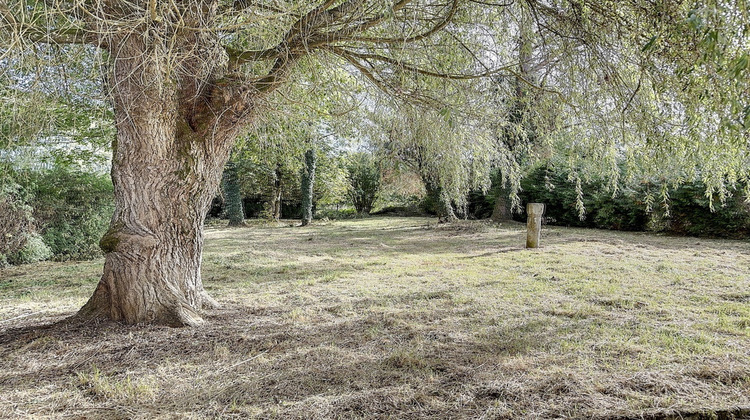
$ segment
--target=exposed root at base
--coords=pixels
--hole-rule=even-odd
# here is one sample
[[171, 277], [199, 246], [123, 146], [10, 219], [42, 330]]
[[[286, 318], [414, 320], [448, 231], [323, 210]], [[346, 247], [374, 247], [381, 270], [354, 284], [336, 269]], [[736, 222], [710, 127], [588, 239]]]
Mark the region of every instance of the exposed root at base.
[[[148, 310], [139, 310], [132, 307], [130, 312], [122, 308], [113, 308], [106, 284], [101, 281], [91, 298], [71, 319], [77, 322], [91, 322], [95, 320], [106, 320], [130, 324], [157, 324], [175, 327], [198, 327], [206, 324], [198, 310], [188, 305], [184, 300], [174, 295], [159, 307]], [[203, 290], [201, 296], [204, 308], [218, 308], [219, 304]]]
[[213, 310], [221, 308], [221, 304], [217, 301], [204, 290], [199, 293], [200, 294], [202, 305], [202, 309], [208, 309]]
[[[185, 326], [190, 327], [198, 327], [204, 325], [205, 322], [201, 316], [195, 311], [193, 309], [183, 305], [180, 305], [176, 310], [173, 318], [170, 317], [169, 321], [165, 323], [170, 326], [177, 327], [181, 327]], [[161, 323], [159, 319], [152, 321], [156, 323]], [[173, 320], [174, 322], [168, 322]]]

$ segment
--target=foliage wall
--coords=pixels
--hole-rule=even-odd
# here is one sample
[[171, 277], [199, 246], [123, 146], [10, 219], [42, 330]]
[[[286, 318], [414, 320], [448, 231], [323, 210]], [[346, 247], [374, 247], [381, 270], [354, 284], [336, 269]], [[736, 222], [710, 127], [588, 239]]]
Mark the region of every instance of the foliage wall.
[[57, 260], [80, 260], [94, 258], [101, 255], [98, 243], [108, 226], [113, 211], [112, 194], [112, 185], [108, 175], [60, 166], [50, 170], [28, 170], [7, 172], [3, 178], [0, 196], [0, 229], [5, 237], [0, 246], [0, 259], [13, 264], [28, 263], [51, 258]]
[[[667, 189], [665, 197], [660, 184], [646, 182], [620, 189], [615, 196], [605, 180], [593, 179], [581, 185], [582, 200], [579, 204], [579, 191], [568, 171], [540, 166], [521, 181], [522, 190], [519, 194], [523, 204], [531, 202], [546, 203], [545, 218], [549, 224], [567, 226], [634, 231], [644, 231], [648, 230], [682, 235], [733, 238], [750, 238], [750, 203], [746, 202], [742, 185], [729, 190], [724, 204], [713, 203], [706, 193], [706, 185], [699, 181], [687, 182]], [[491, 200], [486, 195], [477, 199], [478, 207]], [[516, 220], [525, 221], [525, 213], [515, 215]], [[580, 212], [582, 203], [585, 212], [583, 219]]]

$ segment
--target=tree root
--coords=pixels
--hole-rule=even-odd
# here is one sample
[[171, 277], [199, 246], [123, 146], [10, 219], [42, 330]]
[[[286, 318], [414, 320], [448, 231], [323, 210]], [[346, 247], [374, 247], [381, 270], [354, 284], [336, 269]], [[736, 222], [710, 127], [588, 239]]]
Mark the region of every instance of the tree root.
[[[175, 327], [198, 327], [206, 324], [198, 309], [191, 307], [184, 298], [165, 290], [165, 295], [170, 297], [161, 301], [159, 307], [146, 311], [138, 311], [134, 313], [126, 313], [120, 308], [113, 308], [108, 287], [105, 282], [100, 282], [91, 298], [72, 318], [78, 321], [88, 321], [98, 319], [103, 319], [130, 324], [157, 324]], [[216, 309], [221, 305], [202, 289], [200, 295], [203, 308]]]
[[221, 308], [221, 304], [217, 301], [204, 290], [201, 290], [200, 294], [202, 305], [202, 309], [208, 309], [213, 310]]

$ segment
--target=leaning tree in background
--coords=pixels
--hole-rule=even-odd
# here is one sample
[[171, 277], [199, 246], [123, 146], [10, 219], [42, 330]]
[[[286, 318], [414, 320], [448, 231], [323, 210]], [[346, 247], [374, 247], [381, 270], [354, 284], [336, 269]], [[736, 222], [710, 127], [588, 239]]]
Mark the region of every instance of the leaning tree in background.
[[490, 128], [460, 113], [454, 113], [445, 108], [441, 110], [427, 109], [401, 104], [393, 107], [381, 106], [371, 116], [372, 122], [378, 127], [370, 138], [384, 164], [394, 168], [405, 168], [419, 176], [425, 189], [429, 210], [434, 210], [441, 222], [457, 221], [456, 212], [465, 206], [467, 196], [472, 189], [480, 189], [489, 186], [489, 169], [497, 164], [501, 159], [502, 150], [498, 146]]
[[[235, 139], [261, 116], [278, 112], [267, 102], [272, 95], [298, 80], [310, 62], [321, 60], [357, 73], [366, 82], [394, 96], [433, 106], [472, 105], [464, 103], [450, 104], [448, 98], [485, 76], [516, 73], [517, 63], [505, 34], [518, 30], [504, 19], [505, 9], [516, 2], [500, 3], [469, 0], [280, 0], [276, 1], [212, 0], [134, 0], [48, 1], [8, 0], [0, 4], [0, 37], [3, 77], [12, 79], [10, 94], [31, 90], [22, 74], [29, 59], [43, 61], [47, 56], [96, 57], [106, 84], [105, 93], [113, 108], [117, 137], [113, 144], [112, 175], [116, 205], [109, 230], [99, 243], [105, 254], [104, 273], [94, 293], [78, 314], [82, 317], [104, 317], [129, 323], [152, 322], [171, 325], [201, 325], [201, 308], [218, 306], [203, 288], [200, 272], [204, 220]], [[623, 151], [640, 164], [680, 164], [679, 158], [703, 164], [702, 172], [713, 189], [748, 178], [746, 128], [750, 120], [747, 69], [748, 18], [746, 1], [700, 1], [648, 2], [639, 0], [588, 2], [577, 0], [526, 0], [518, 3], [527, 7], [547, 38], [562, 46], [551, 59], [564, 75], [551, 87], [529, 81], [531, 88], [555, 91], [570, 107], [559, 115], [576, 128], [567, 134], [581, 137], [574, 150], [592, 160]], [[621, 123], [609, 129], [621, 135], [606, 135], [588, 122], [591, 114]], [[645, 110], [654, 105], [634, 122], [631, 110]], [[577, 78], [582, 72], [596, 77]]]
[[[287, 86], [282, 95], [275, 98], [279, 103], [270, 103], [265, 106], [278, 110], [271, 118], [265, 118], [253, 125], [248, 133], [241, 137], [235, 145], [232, 157], [225, 168], [225, 174], [235, 166], [241, 193], [235, 200], [241, 200], [243, 194], [265, 201], [263, 215], [277, 221], [281, 218], [282, 202], [295, 202], [298, 198], [302, 208], [303, 226], [311, 221], [317, 190], [317, 197], [330, 195], [330, 176], [337, 177], [326, 155], [344, 141], [350, 130], [348, 120], [353, 109], [352, 98], [346, 92], [354, 88], [354, 79], [344, 71], [329, 71], [327, 78], [313, 83], [304, 73], [299, 76], [299, 84]], [[316, 188], [314, 180], [319, 157], [323, 157], [321, 165], [324, 182]], [[308, 74], [317, 75], [318, 71], [308, 62]], [[225, 206], [228, 211], [231, 204], [225, 194]]]

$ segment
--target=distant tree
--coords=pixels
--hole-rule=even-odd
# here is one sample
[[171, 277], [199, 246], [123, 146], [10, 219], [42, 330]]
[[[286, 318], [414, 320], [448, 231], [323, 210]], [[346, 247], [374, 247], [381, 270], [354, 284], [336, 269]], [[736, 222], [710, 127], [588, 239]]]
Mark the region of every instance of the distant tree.
[[504, 156], [506, 161], [513, 160], [508, 149], [498, 149], [496, 139], [488, 126], [474, 120], [469, 116], [453, 112], [449, 109], [434, 110], [402, 105], [381, 108], [371, 117], [378, 128], [378, 133], [370, 138], [385, 164], [406, 166], [421, 178], [426, 192], [425, 205], [428, 211], [436, 213], [442, 222], [450, 222], [457, 219], [456, 211], [465, 207], [467, 194], [473, 189], [485, 189], [489, 187], [489, 169]]
[[239, 180], [238, 170], [235, 162], [230, 159], [225, 166], [223, 179], [224, 195], [226, 214], [229, 221], [227, 226], [235, 227], [244, 225], [244, 210]]
[[358, 152], [351, 155], [347, 166], [349, 185], [349, 197], [357, 212], [361, 214], [369, 214], [375, 201], [378, 192], [380, 187], [380, 171], [376, 162], [372, 154], [367, 152]]
[[282, 188], [283, 185], [282, 180], [283, 175], [281, 163], [277, 163], [274, 170], [273, 175], [273, 186], [271, 199], [270, 204], [270, 214], [272, 219], [277, 222], [281, 219], [282, 194], [283, 191]]
[[315, 150], [309, 148], [305, 153], [305, 166], [302, 171], [301, 177], [302, 179], [301, 185], [302, 207], [302, 226], [306, 226], [312, 221], [313, 215], [313, 199], [314, 185], [316, 166], [316, 157]]
[[[514, 77], [495, 77], [494, 101], [498, 102], [497, 107], [506, 109], [505, 117], [492, 124], [491, 129], [503, 147], [514, 155], [515, 160], [520, 160], [522, 154], [538, 152], [540, 138], [545, 134], [539, 132], [539, 126], [550, 126], [546, 124], [541, 124], [533, 117], [540, 117], [534, 114], [542, 100], [542, 96], [551, 94], [542, 90], [535, 90], [531, 86], [538, 84], [538, 61], [545, 58], [534, 55], [534, 49], [542, 47], [537, 39], [540, 28], [535, 28], [533, 18], [533, 10], [521, 6], [517, 8], [517, 49], [518, 65]], [[512, 185], [514, 168], [500, 166], [494, 180], [497, 184], [494, 204], [491, 219], [496, 222], [511, 220], [513, 208], [519, 203], [513, 201], [518, 190], [518, 185]], [[554, 70], [554, 65], [546, 63], [545, 67], [548, 74]], [[551, 119], [551, 115], [545, 115], [546, 119]], [[518, 178], [516, 173], [516, 183]]]

